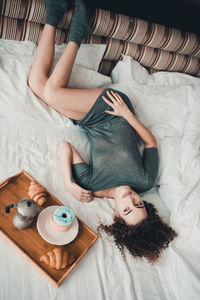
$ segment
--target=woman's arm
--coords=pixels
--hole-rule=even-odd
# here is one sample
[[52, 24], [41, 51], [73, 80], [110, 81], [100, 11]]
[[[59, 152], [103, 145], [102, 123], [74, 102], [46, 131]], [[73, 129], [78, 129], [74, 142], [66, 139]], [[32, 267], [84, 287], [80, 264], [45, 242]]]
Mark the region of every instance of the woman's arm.
[[70, 143], [64, 141], [60, 143], [59, 148], [59, 158], [63, 177], [65, 186], [70, 193], [78, 200], [84, 202], [89, 202], [93, 200], [93, 198], [92, 191], [84, 189], [74, 182], [72, 178], [72, 169], [71, 167], [72, 163], [78, 163], [83, 162], [83, 160], [79, 153], [76, 150]]
[[107, 113], [114, 115], [123, 117], [135, 130], [139, 135], [144, 142], [146, 148], [155, 147], [157, 147], [157, 143], [155, 138], [152, 134], [135, 116], [130, 110], [119, 94], [115, 93], [117, 92], [109, 91], [107, 91], [107, 94], [112, 101], [112, 102], [107, 99], [106, 97], [102, 96], [103, 100], [109, 105], [113, 108], [113, 111], [104, 111]]
[[151, 133], [140, 121], [136, 119], [135, 115], [130, 111], [131, 112], [123, 117], [127, 120], [127, 121], [136, 131], [142, 139], [144, 141], [145, 145], [146, 148], [155, 147], [157, 147], [157, 142], [155, 138]]

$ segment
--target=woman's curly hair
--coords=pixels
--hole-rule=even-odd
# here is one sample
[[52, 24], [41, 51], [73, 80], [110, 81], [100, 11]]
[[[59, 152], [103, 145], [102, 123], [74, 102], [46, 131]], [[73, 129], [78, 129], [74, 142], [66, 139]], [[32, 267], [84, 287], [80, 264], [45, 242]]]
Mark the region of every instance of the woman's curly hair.
[[122, 218], [115, 216], [114, 223], [110, 225], [106, 225], [100, 224], [98, 228], [99, 230], [101, 229], [109, 235], [113, 236], [116, 245], [124, 257], [125, 246], [133, 257], [146, 258], [151, 264], [157, 261], [159, 257], [162, 250], [168, 247], [169, 243], [177, 236], [177, 233], [160, 218], [154, 205], [145, 201], [143, 201], [147, 211], [147, 218], [135, 225], [130, 226], [126, 224]]

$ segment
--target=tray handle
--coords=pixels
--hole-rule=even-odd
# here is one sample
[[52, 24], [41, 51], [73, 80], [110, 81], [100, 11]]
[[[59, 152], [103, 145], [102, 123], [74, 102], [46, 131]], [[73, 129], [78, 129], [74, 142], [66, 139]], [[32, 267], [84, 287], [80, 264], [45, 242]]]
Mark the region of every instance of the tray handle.
[[20, 172], [14, 175], [7, 178], [1, 182], [0, 183], [0, 188], [2, 188], [2, 187], [10, 182], [17, 177], [22, 173], [24, 172], [22, 171], [20, 171]]

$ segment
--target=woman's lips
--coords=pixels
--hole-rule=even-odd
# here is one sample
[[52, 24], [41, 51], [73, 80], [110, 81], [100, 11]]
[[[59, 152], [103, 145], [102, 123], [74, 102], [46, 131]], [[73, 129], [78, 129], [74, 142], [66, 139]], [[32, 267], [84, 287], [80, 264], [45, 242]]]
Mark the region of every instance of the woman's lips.
[[131, 193], [132, 192], [128, 191], [124, 193], [123, 198], [131, 194]]

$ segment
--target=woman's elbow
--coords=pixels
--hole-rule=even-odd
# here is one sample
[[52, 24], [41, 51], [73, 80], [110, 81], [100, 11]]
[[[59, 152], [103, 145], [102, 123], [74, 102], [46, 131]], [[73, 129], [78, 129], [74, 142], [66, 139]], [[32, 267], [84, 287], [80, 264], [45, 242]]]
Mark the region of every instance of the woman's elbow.
[[154, 137], [150, 142], [145, 144], [145, 148], [150, 148], [154, 147], [157, 148], [157, 141]]

